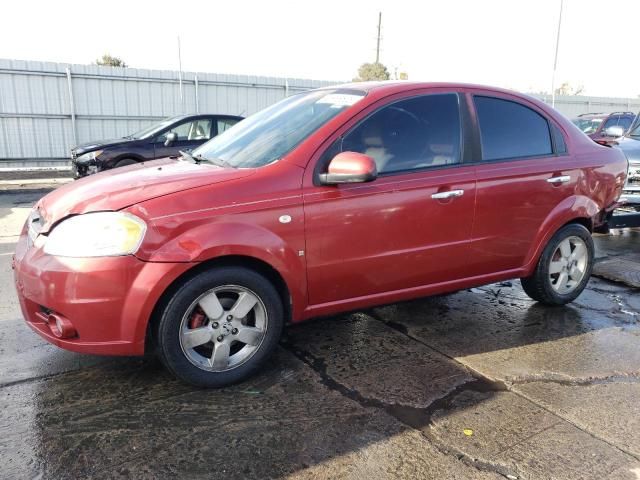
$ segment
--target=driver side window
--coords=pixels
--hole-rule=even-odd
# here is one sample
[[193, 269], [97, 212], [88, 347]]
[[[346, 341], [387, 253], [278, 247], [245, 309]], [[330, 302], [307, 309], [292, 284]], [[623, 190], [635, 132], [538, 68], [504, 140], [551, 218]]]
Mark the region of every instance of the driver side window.
[[384, 107], [374, 113], [357, 126], [344, 137], [341, 151], [353, 151], [371, 156], [375, 161], [379, 173], [388, 173], [456, 164], [461, 161], [461, 130], [458, 101], [458, 96], [452, 93], [426, 95], [399, 101]]

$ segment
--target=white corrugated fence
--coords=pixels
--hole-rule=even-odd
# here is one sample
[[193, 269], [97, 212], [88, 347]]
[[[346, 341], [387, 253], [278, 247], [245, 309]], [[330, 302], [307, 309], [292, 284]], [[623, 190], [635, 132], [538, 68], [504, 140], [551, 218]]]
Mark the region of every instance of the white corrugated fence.
[[[0, 59], [0, 168], [68, 165], [70, 148], [75, 144], [127, 135], [165, 117], [185, 113], [215, 113], [247, 116], [295, 92], [330, 85], [337, 82], [253, 76], [185, 72], [182, 76], [182, 95], [178, 71], [166, 71], [81, 65]], [[630, 99], [576, 96], [558, 96], [555, 107], [569, 118], [587, 112], [640, 111], [640, 99]], [[551, 99], [547, 96], [534, 95], [550, 104]]]
[[215, 113], [247, 116], [293, 93], [332, 84], [336, 82], [254, 76], [183, 72], [181, 96], [178, 72], [127, 68], [121, 68], [0, 59], [0, 167], [17, 167], [67, 165], [72, 145], [95, 140], [122, 137], [165, 117], [186, 113]]

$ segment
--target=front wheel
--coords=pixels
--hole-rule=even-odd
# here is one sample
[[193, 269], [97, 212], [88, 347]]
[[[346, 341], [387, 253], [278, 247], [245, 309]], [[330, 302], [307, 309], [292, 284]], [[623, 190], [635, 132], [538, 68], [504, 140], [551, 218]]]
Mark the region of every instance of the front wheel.
[[121, 160], [116, 163], [115, 168], [123, 167], [125, 166], [134, 165], [138, 163], [136, 160], [128, 158], [126, 158]]
[[569, 224], [559, 230], [551, 239], [545, 248], [532, 275], [521, 279], [522, 287], [529, 297], [541, 303], [549, 305], [563, 305], [569, 303], [579, 296], [586, 287], [592, 272], [594, 260], [594, 244], [590, 233], [584, 226], [577, 224]]
[[162, 361], [175, 376], [188, 383], [202, 387], [221, 387], [244, 380], [261, 367], [276, 348], [284, 324], [283, 309], [279, 294], [271, 283], [261, 275], [251, 270], [238, 267], [222, 267], [200, 273], [181, 286], [169, 301], [161, 316], [158, 328], [158, 350]]

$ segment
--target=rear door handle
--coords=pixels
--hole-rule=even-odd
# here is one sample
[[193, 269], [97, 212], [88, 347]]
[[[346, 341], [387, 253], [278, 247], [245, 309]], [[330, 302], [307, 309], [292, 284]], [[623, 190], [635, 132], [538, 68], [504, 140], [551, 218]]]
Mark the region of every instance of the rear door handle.
[[460, 197], [464, 194], [464, 190], [449, 190], [451, 191], [447, 191], [435, 193], [431, 195], [432, 200], [433, 199], [447, 199], [456, 197]]
[[549, 183], [566, 183], [570, 181], [571, 179], [571, 177], [567, 175], [565, 176], [563, 176], [553, 177], [546, 180]]

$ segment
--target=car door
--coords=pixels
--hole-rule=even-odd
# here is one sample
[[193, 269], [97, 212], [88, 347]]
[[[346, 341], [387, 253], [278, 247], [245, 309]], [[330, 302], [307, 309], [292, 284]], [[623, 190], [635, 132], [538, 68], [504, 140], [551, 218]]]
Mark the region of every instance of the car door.
[[[215, 135], [215, 126], [212, 117], [198, 117], [180, 121], [164, 131], [154, 139], [155, 158], [159, 158], [178, 155], [180, 151], [191, 150], [207, 141]], [[168, 133], [176, 133], [177, 139], [169, 145], [165, 145]]]
[[506, 96], [478, 92], [469, 96], [469, 103], [475, 110], [472, 115], [477, 121], [479, 145], [475, 153], [477, 187], [476, 210], [469, 266], [470, 275], [477, 276], [517, 269], [524, 265], [533, 241], [543, 227], [544, 222], [555, 208], [572, 195], [581, 177], [577, 164], [566, 151], [566, 144], [560, 128], [533, 104], [526, 104]]
[[352, 121], [358, 123], [341, 134], [313, 165], [316, 173], [324, 171], [332, 157], [341, 151], [354, 151], [370, 155], [376, 162], [379, 175], [374, 182], [359, 184], [345, 184], [334, 186], [305, 185], [304, 196], [309, 304], [316, 305], [409, 290], [416, 287], [455, 280], [464, 276], [474, 212], [475, 183], [473, 166], [463, 165], [464, 146], [459, 101], [457, 93], [448, 93], [426, 94], [384, 101]]

